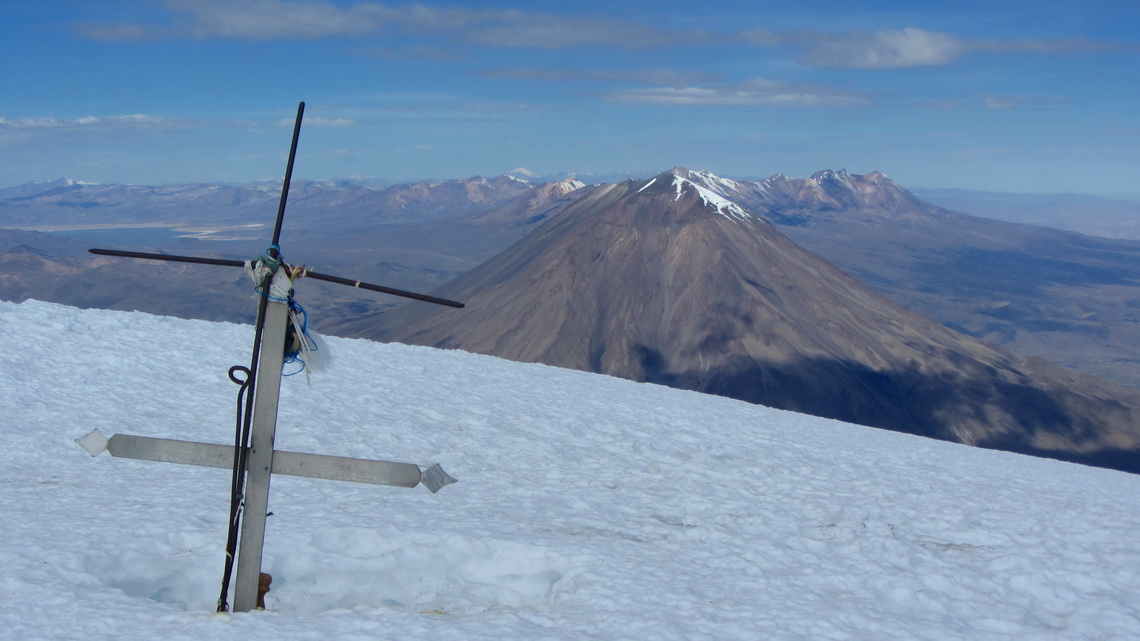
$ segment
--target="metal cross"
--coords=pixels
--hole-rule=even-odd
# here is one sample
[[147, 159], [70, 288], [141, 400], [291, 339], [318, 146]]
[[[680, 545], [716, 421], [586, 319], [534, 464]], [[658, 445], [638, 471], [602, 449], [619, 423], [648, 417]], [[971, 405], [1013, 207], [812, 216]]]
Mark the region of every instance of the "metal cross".
[[[93, 457], [107, 450], [112, 456], [156, 461], [232, 469], [231, 525], [219, 612], [226, 609], [229, 577], [236, 552], [237, 574], [234, 590], [234, 611], [245, 612], [257, 607], [270, 479], [273, 474], [280, 474], [412, 488], [422, 484], [434, 493], [455, 481], [437, 464], [423, 470], [416, 464], [359, 459], [282, 451], [273, 449], [289, 312], [288, 301], [268, 295], [272, 291], [289, 291], [292, 277], [304, 276], [451, 307], [464, 307], [458, 302], [293, 268], [283, 263], [272, 275], [272, 282], [262, 282], [252, 359], [246, 381], [234, 381], [253, 386], [253, 395], [245, 395], [245, 421], [238, 431], [234, 446], [118, 434], [108, 438], [96, 430], [77, 440]], [[278, 245], [304, 108], [304, 102], [299, 105], [271, 248]], [[240, 261], [98, 249], [91, 249], [94, 254], [228, 266], [246, 266]]]

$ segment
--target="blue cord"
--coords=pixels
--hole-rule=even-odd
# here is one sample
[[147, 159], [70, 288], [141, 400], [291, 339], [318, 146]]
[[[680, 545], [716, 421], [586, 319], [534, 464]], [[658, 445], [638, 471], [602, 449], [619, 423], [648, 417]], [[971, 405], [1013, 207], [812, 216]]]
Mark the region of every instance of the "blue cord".
[[[255, 287], [255, 292], [271, 301], [288, 304], [291, 312], [300, 312], [301, 318], [301, 343], [311, 346], [310, 351], [317, 351], [319, 348], [317, 343], [308, 332], [308, 320], [306, 310], [290, 296], [289, 298], [280, 298], [271, 295], [267, 292]], [[303, 372], [307, 366], [300, 356], [303, 350], [299, 349], [291, 353], [285, 355], [282, 367], [282, 376], [292, 376]], [[300, 368], [296, 371], [288, 373], [284, 371], [286, 366], [295, 363], [300, 363]], [[274, 244], [270, 249], [276, 249], [280, 254], [280, 249]], [[273, 260], [280, 261], [280, 257]], [[292, 321], [289, 326], [292, 327]]]
[[[312, 338], [308, 331], [308, 324], [307, 311], [298, 303], [294, 300], [289, 300], [288, 303], [291, 311], [299, 312], [301, 316], [301, 342], [312, 346], [310, 351], [315, 351], [319, 350], [319, 346]], [[283, 363], [283, 376], [292, 376], [300, 373], [305, 370], [306, 366], [304, 361], [300, 356], [303, 350], [299, 349], [297, 351], [287, 354]], [[292, 363], [300, 363], [300, 369], [290, 373], [284, 373], [284, 366]]]
[[271, 301], [282, 303], [293, 303], [290, 299], [275, 297], [270, 295], [266, 292], [264, 292], [259, 289], [255, 288], [255, 293], [259, 295], [263, 296]]

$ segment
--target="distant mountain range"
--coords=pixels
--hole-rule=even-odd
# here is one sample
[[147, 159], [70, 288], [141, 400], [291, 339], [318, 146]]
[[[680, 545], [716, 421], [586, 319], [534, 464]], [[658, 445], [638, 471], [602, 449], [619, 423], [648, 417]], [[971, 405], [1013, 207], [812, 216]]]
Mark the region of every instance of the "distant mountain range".
[[[531, 183], [522, 175], [374, 187], [346, 181], [294, 183], [283, 242], [287, 259], [344, 275], [422, 292], [453, 280], [441, 293], [479, 294], [465, 317], [473, 326], [448, 333], [411, 307], [391, 311], [395, 301], [301, 282], [297, 290], [324, 330], [451, 345], [502, 355], [682, 386], [869, 424], [1024, 451], [1067, 451], [1066, 456], [1127, 468], [1113, 457], [1133, 461], [1132, 394], [971, 340], [874, 295], [849, 275], [893, 300], [963, 332], [1122, 383], [1140, 387], [1139, 317], [1140, 244], [974, 217], [931, 205], [877, 172], [861, 176], [828, 170], [800, 180], [779, 175], [760, 181], [736, 181], [679, 168], [654, 179], [597, 185], [572, 178], [553, 183]], [[0, 246], [0, 298], [15, 300], [31, 297], [81, 306], [133, 309], [215, 320], [252, 320], [244, 275], [198, 266], [170, 266], [89, 256], [84, 249], [96, 245], [242, 258], [262, 250], [278, 196], [272, 184], [145, 187], [62, 182], [0, 190], [0, 229]], [[478, 305], [485, 291], [474, 286], [532, 294]]]
[[[93, 229], [130, 226], [165, 226], [206, 239], [258, 239], [268, 211], [274, 211], [280, 196], [280, 184], [265, 182], [241, 184], [203, 183], [165, 186], [103, 185], [62, 180], [24, 185], [0, 191], [0, 227], [30, 230]], [[320, 232], [332, 224], [340, 230], [361, 225], [409, 223], [416, 224], [478, 213], [534, 188], [532, 184], [507, 176], [490, 179], [449, 180], [437, 183], [400, 184], [378, 189], [347, 181], [293, 181], [288, 200], [291, 229]]]

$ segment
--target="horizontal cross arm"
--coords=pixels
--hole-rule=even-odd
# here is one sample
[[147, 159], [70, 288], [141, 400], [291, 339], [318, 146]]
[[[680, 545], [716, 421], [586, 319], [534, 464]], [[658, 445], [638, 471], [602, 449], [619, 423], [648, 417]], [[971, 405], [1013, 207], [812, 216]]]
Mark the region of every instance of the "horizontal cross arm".
[[[323, 281], [352, 286], [358, 288], [456, 308], [463, 308], [464, 304], [459, 302], [432, 296], [330, 275], [309, 271], [301, 269], [297, 275]], [[243, 267], [245, 262], [235, 260], [128, 251], [92, 248], [89, 253], [101, 255], [154, 260], [234, 267]]]
[[[432, 466], [425, 475], [416, 464], [372, 460], [275, 450], [273, 456], [272, 473], [286, 475], [413, 488], [422, 482], [434, 493], [440, 488], [455, 481], [437, 465]], [[120, 434], [113, 435], [108, 439], [96, 430], [76, 441], [94, 456], [106, 450], [114, 457], [222, 468], [232, 468], [234, 447], [224, 445]]]
[[411, 299], [457, 308], [464, 308], [464, 303], [417, 293], [367, 283], [305, 270], [301, 275], [308, 278], [346, 285], [377, 292], [389, 294]]
[[245, 262], [236, 260], [174, 255], [168, 254], [137, 252], [94, 248], [89, 249], [89, 253], [100, 255], [177, 262], [236, 267], [243, 267]]

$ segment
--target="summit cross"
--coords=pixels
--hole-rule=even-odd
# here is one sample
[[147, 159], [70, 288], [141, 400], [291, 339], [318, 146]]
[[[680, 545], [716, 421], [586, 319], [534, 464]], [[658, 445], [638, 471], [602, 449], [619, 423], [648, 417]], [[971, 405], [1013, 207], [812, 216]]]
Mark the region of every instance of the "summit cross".
[[[234, 366], [230, 371], [230, 379], [241, 385], [238, 397], [238, 414], [234, 446], [118, 434], [108, 438], [96, 430], [77, 440], [93, 457], [107, 450], [112, 456], [231, 469], [231, 501], [225, 567], [217, 611], [228, 611], [229, 582], [235, 560], [237, 566], [233, 611], [244, 612], [260, 606], [261, 597], [268, 586], [263, 582], [261, 568], [270, 481], [273, 473], [412, 488], [422, 484], [434, 493], [455, 481], [437, 463], [425, 470], [414, 464], [339, 457], [273, 450], [289, 318], [289, 295], [293, 278], [307, 277], [436, 304], [462, 308], [462, 303], [291, 267], [280, 260], [279, 242], [305, 104], [299, 104], [269, 255], [250, 262], [91, 248], [93, 254], [234, 267], [262, 267], [262, 278], [258, 284], [259, 304], [250, 367]], [[245, 380], [239, 380], [237, 373], [245, 373]]]

